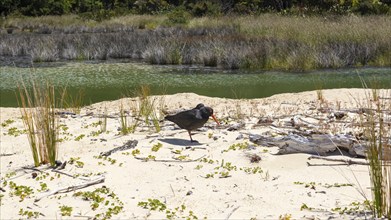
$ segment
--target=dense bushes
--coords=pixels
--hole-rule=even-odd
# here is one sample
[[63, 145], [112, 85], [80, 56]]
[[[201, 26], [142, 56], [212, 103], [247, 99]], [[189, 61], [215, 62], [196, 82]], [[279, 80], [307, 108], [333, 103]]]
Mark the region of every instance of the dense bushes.
[[344, 14], [348, 13], [371, 14], [383, 14], [390, 13], [391, 4], [391, 0], [346, 0], [342, 1], [330, 0], [236, 0], [227, 1], [221, 0], [189, 0], [185, 1], [181, 0], [2, 0], [0, 3], [0, 15], [6, 16], [14, 14], [20, 14], [28, 16], [57, 15], [61, 15], [70, 13], [79, 14], [83, 14], [92, 18], [102, 19], [106, 16], [112, 15], [137, 14], [158, 14], [165, 13], [179, 7], [195, 16], [204, 16], [233, 14], [258, 14], [262, 12], [270, 12], [274, 11], [284, 13], [298, 13], [302, 14], [309, 13], [323, 13], [327, 12]]

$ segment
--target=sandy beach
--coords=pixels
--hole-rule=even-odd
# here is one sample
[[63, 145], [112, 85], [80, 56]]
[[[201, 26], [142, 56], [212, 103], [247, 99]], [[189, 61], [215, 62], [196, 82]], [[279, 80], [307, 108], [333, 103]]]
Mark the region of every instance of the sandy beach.
[[[29, 213], [39, 219], [100, 219], [105, 217], [113, 219], [203, 219], [362, 219], [371, 213], [363, 202], [372, 199], [368, 166], [321, 160], [307, 160], [312, 155], [304, 153], [277, 155], [278, 147], [269, 147], [255, 144], [249, 140], [249, 136], [255, 134], [277, 137], [283, 135], [277, 129], [273, 129], [271, 125], [283, 130], [294, 116], [300, 116], [309, 124], [325, 123], [318, 118], [330, 119], [330, 112], [321, 112], [326, 108], [331, 110], [356, 109], [365, 104], [371, 91], [362, 89], [335, 89], [321, 91], [322, 101], [316, 91], [282, 94], [260, 99], [239, 100], [207, 97], [189, 93], [151, 97], [158, 109], [158, 119], [163, 119], [163, 115], [177, 110], [194, 108], [199, 102], [212, 107], [221, 126], [210, 119], [203, 128], [193, 132], [193, 138], [199, 142], [191, 143], [187, 132], [168, 121], [160, 120], [161, 131], [157, 132], [154, 126], [134, 116], [134, 110], [139, 101], [136, 97], [93, 104], [82, 108], [79, 115], [63, 115], [60, 119], [60, 138], [58, 160], [67, 164], [59, 173], [45, 166], [32, 170], [33, 158], [18, 108], [0, 108], [1, 118], [1, 206], [0, 219], [26, 219]], [[124, 135], [118, 134], [121, 126], [119, 114], [121, 104], [130, 113], [127, 119], [130, 124], [140, 121], [135, 132]], [[329, 126], [318, 126], [319, 130], [334, 133], [354, 133], [356, 129], [341, 123], [334, 123]], [[138, 142], [134, 148], [114, 152], [106, 157], [98, 156], [104, 152], [133, 143]], [[80, 189], [72, 190], [73, 186], [101, 179], [105, 181]], [[364, 158], [355, 158], [333, 154], [327, 158], [340, 158], [366, 162]], [[357, 114], [347, 112], [344, 121], [357, 121]], [[106, 128], [102, 133], [102, 114], [108, 115]], [[70, 192], [60, 192], [53, 195], [45, 196], [48, 192], [68, 188]], [[389, 90], [381, 90], [380, 94], [391, 94]], [[267, 125], [260, 123], [269, 119], [272, 123]]]

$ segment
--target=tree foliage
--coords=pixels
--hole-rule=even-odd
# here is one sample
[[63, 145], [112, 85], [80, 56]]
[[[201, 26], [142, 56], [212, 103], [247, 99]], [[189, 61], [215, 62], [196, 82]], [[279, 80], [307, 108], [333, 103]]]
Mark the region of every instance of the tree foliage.
[[0, 15], [7, 16], [14, 14], [21, 14], [27, 16], [58, 15], [73, 13], [79, 14], [86, 13], [92, 15], [109, 15], [130, 13], [135, 14], [157, 14], [166, 13], [174, 10], [178, 13], [177, 7], [195, 16], [234, 14], [255, 14], [265, 12], [294, 13], [347, 13], [370, 14], [391, 14], [391, 0], [0, 0]]

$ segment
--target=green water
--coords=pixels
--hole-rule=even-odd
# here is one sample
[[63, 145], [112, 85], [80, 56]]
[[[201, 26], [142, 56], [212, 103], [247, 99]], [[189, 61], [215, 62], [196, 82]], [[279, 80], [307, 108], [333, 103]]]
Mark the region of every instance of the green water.
[[17, 87], [22, 80], [29, 81], [33, 75], [42, 81], [46, 79], [57, 87], [65, 87], [70, 91], [83, 91], [85, 104], [89, 104], [101, 101], [118, 99], [126, 95], [131, 96], [140, 85], [149, 85], [153, 94], [172, 94], [182, 92], [190, 92], [215, 97], [238, 98], [256, 98], [265, 97], [280, 93], [293, 92], [332, 88], [363, 88], [362, 79], [370, 86], [375, 82], [378, 87], [385, 88], [391, 88], [391, 68], [368, 68], [333, 70], [327, 70], [303, 73], [294, 73], [251, 71], [226, 71], [215, 68], [180, 66], [158, 66], [139, 63], [119, 62], [115, 63], [111, 62], [59, 62], [55, 63], [44, 63], [37, 65], [33, 68], [27, 68], [4, 66], [0, 66], [0, 77], [1, 107], [17, 107], [16, 95]]

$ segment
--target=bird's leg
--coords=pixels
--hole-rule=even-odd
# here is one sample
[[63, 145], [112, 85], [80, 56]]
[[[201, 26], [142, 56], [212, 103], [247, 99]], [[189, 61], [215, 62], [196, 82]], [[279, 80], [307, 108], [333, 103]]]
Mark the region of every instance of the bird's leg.
[[191, 142], [196, 142], [198, 141], [194, 141], [192, 138], [191, 131], [188, 131], [188, 133], [190, 137]]

